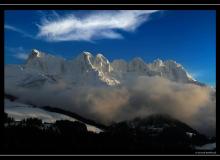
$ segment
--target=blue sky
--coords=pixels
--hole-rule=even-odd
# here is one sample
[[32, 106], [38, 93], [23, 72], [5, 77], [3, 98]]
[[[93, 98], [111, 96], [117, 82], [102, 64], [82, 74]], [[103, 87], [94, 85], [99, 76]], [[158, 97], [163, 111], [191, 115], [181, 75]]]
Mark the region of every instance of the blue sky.
[[128, 11], [61, 11], [52, 11], [31, 10], [27, 11], [5, 11], [5, 64], [17, 64], [24, 63], [28, 54], [32, 48], [36, 48], [47, 53], [59, 55], [67, 59], [71, 59], [83, 51], [88, 51], [94, 54], [101, 53], [107, 57], [111, 61], [114, 59], [121, 59], [130, 60], [135, 57], [141, 57], [144, 61], [148, 63], [158, 58], [165, 60], [172, 59], [182, 64], [193, 77], [202, 82], [215, 86], [216, 80], [216, 12], [211, 10], [168, 10], [158, 11], [154, 10]]

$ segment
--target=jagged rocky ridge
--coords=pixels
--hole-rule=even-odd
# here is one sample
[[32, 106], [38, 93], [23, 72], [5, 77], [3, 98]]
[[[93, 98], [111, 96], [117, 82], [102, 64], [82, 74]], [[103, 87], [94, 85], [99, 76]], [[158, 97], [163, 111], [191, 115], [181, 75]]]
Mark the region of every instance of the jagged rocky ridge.
[[159, 59], [147, 64], [140, 58], [135, 58], [129, 62], [127, 62], [124, 60], [114, 60], [113, 62], [109, 62], [109, 60], [101, 54], [98, 54], [95, 56], [88, 52], [84, 52], [79, 55], [75, 58], [71, 60], [65, 60], [64, 58], [44, 53], [35, 49], [33, 49], [28, 58], [25, 64], [17, 65], [6, 65], [5, 68], [5, 87], [9, 86], [32, 87], [39, 87], [47, 84], [56, 83], [61, 80], [70, 86], [78, 85], [107, 86], [116, 86], [125, 85], [127, 80], [133, 77], [141, 76], [145, 75], [150, 76], [160, 76], [167, 79], [177, 82], [186, 83], [193, 83], [199, 85], [205, 85], [192, 78], [189, 73], [185, 70], [183, 66], [172, 60], [163, 61]]

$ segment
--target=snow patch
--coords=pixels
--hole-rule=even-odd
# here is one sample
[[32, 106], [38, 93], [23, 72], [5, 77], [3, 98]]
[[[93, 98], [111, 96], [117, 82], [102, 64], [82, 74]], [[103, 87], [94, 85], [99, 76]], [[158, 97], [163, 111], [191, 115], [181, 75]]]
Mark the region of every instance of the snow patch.
[[216, 143], [209, 143], [207, 144], [206, 144], [202, 146], [195, 146], [195, 149], [200, 150], [214, 150], [216, 147]]
[[[73, 122], [78, 120], [74, 118], [58, 113], [50, 112], [39, 108], [33, 107], [30, 105], [24, 104], [22, 103], [9, 101], [8, 99], [5, 99], [5, 111], [8, 115], [8, 116], [13, 118], [17, 121], [20, 121], [24, 119], [31, 118], [37, 118], [42, 120], [43, 122], [48, 123], [54, 123], [58, 120], [68, 120]], [[98, 133], [102, 132], [102, 130], [94, 126], [87, 124], [83, 123], [86, 125], [88, 131]], [[78, 121], [82, 123], [84, 122]]]
[[186, 135], [190, 137], [191, 138], [196, 135], [195, 133], [187, 132], [186, 131]]

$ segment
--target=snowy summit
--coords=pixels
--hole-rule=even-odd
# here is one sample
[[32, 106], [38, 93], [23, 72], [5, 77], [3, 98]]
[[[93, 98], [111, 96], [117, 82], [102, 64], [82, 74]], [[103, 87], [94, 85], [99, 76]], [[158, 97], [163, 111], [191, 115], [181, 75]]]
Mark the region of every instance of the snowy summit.
[[197, 83], [197, 81], [193, 79], [191, 75], [186, 71], [182, 65], [172, 60], [163, 61], [159, 59], [156, 60], [151, 63], [146, 63], [140, 58], [135, 58], [129, 62], [122, 60], [115, 60], [111, 62], [102, 54], [98, 54], [94, 57], [92, 53], [85, 51], [75, 58], [71, 60], [65, 60], [64, 58], [55, 56], [50, 54], [44, 53], [36, 49], [33, 49], [30, 54], [28, 58], [26, 63], [21, 65], [6, 65], [5, 70], [6, 87], [16, 85], [24, 87], [37, 87], [51, 83], [55, 83], [60, 81], [58, 80], [62, 80], [66, 82], [70, 85], [78, 85], [107, 86], [114, 86], [121, 85], [125, 84], [126, 80], [129, 78], [140, 76], [160, 76], [164, 78], [168, 79], [172, 81], [184, 83]]

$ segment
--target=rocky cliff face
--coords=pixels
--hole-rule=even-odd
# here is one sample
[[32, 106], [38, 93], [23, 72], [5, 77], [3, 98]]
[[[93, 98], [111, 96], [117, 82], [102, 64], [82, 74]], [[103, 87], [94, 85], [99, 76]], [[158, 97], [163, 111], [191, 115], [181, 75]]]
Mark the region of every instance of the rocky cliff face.
[[58, 57], [33, 49], [28, 58], [25, 64], [19, 65], [5, 65], [5, 73], [6, 85], [17, 85], [27, 87], [37, 87], [51, 83], [55, 83], [60, 80], [64, 81], [70, 85], [85, 85], [100, 86], [104, 85], [109, 86], [116, 86], [125, 84], [127, 80], [133, 77], [142, 76], [160, 76], [167, 79], [178, 82], [185, 83], [190, 83], [201, 84], [192, 78], [187, 72], [182, 65], [172, 60], [163, 61], [159, 59], [147, 64], [140, 58], [135, 58], [129, 62], [127, 62], [124, 60], [115, 60], [111, 63], [103, 54], [98, 54], [95, 56], [88, 52], [84, 52], [80, 54], [75, 58], [71, 60], [66, 60], [62, 57]]

